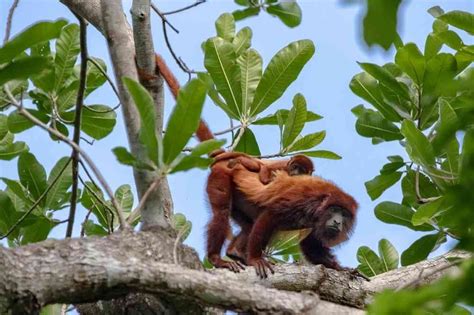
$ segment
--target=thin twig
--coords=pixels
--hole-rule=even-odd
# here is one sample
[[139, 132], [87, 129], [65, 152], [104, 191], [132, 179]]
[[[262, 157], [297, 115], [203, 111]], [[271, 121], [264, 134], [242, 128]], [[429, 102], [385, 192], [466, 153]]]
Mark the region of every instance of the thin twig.
[[286, 156], [284, 154], [280, 153], [275, 153], [277, 154], [263, 155], [259, 156], [255, 156], [256, 158], [261, 159], [266, 159], [278, 157], [281, 157]]
[[[92, 58], [88, 57], [88, 61], [90, 61], [102, 74], [106, 79], [113, 90], [118, 99], [120, 100], [120, 96], [119, 92], [111, 78], [110, 78], [106, 72], [99, 63]], [[120, 105], [119, 103], [118, 107]]]
[[167, 19], [163, 13], [152, 3], [151, 6], [152, 9], [159, 15], [163, 22], [170, 26], [170, 28], [178, 34], [179, 34], [179, 30], [172, 25]]
[[[85, 227], [86, 223], [88, 220], [92, 212], [92, 207], [87, 213], [81, 227], [80, 237], [83, 238], [85, 235]], [[110, 229], [109, 232], [110, 234]]]
[[9, 40], [11, 32], [11, 29], [13, 17], [15, 10], [17, 7], [19, 3], [19, 0], [14, 0], [14, 1], [11, 7], [8, 14], [6, 26], [4, 39], [3, 44], [4, 44]]
[[70, 158], [68, 161], [63, 167], [60, 171], [57, 176], [39, 197], [29, 209], [16, 221], [14, 225], [9, 228], [9, 229], [4, 235], [0, 236], [0, 240], [1, 240], [7, 237], [26, 219], [28, 215], [32, 213], [33, 211], [38, 205], [47, 195], [48, 193], [56, 183], [62, 175], [65, 170], [69, 164], [71, 160]]
[[[240, 124], [239, 126], [234, 126], [224, 130], [223, 131], [215, 132], [214, 135], [222, 135], [233, 131], [237, 129], [241, 128]], [[232, 124], [232, 121], [231, 122]]]
[[201, 4], [206, 2], [206, 0], [198, 0], [193, 4], [189, 5], [180, 9], [175, 10], [167, 12], [161, 13], [166, 16], [167, 15], [171, 15], [177, 13], [179, 13], [197, 6]]
[[127, 223], [131, 224], [137, 219], [141, 212], [141, 211], [145, 204], [147, 199], [149, 196], [156, 188], [159, 185], [160, 177], [158, 177], [151, 184], [143, 195], [137, 207], [132, 211], [127, 219]]
[[[81, 59], [79, 83], [79, 87], [76, 101], [73, 140], [71, 140], [79, 146], [81, 135], [81, 125], [82, 109], [84, 101], [84, 96], [86, 87], [88, 54], [87, 47], [87, 25], [85, 20], [80, 16], [73, 12], [80, 24], [80, 39]], [[66, 231], [66, 238], [72, 237], [74, 223], [76, 211], [78, 190], [79, 162], [80, 157], [78, 151], [73, 149], [71, 154], [72, 162], [72, 189], [70, 205], [69, 220]]]
[[175, 61], [182, 70], [183, 71], [188, 74], [189, 80], [192, 74], [196, 73], [196, 71], [189, 69], [186, 64], [182, 61], [182, 59], [177, 56], [172, 47], [168, 37], [166, 25], [164, 21], [163, 22], [163, 32], [166, 45], [171, 54]]
[[246, 129], [246, 126], [242, 125], [243, 126], [240, 126], [239, 132], [235, 140], [230, 148], [230, 151], [234, 151], [235, 147], [237, 146], [241, 139]]
[[125, 219], [121, 208], [114, 196], [113, 192], [100, 171], [86, 152], [83, 150], [72, 141], [59, 132], [49, 127], [27, 111], [23, 107], [14, 97], [11, 93], [8, 87], [3, 87], [13, 106], [17, 108], [19, 113], [39, 127], [44, 130], [52, 134], [79, 152], [80, 154], [91, 169], [111, 200], [112, 203], [118, 215], [121, 229], [129, 229], [130, 227], [127, 223]]
[[180, 239], [181, 239], [184, 234], [184, 232], [187, 230], [184, 228], [179, 231], [174, 243], [173, 252], [174, 265], [175, 264], [179, 264], [179, 262], [177, 252], [178, 247]]

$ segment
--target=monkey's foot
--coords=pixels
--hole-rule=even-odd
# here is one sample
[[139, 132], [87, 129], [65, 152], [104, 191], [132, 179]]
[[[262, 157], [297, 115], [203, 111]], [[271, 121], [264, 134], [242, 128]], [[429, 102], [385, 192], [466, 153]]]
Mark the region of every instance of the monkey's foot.
[[263, 279], [268, 277], [269, 272], [270, 272], [274, 275], [274, 270], [271, 263], [266, 260], [263, 258], [256, 258], [254, 259], [250, 259], [248, 260], [248, 264], [255, 267], [256, 272], [257, 276], [258, 276]]
[[223, 268], [228, 269], [236, 273], [240, 272], [240, 271], [245, 269], [245, 268], [240, 262], [236, 261], [226, 261], [222, 259], [219, 257], [212, 258], [212, 260], [210, 257], [208, 258], [212, 265], [217, 268]]
[[227, 257], [231, 258], [231, 259], [240, 263], [243, 265], [247, 265], [246, 261], [244, 257], [239, 251], [235, 250], [228, 250], [226, 253]]

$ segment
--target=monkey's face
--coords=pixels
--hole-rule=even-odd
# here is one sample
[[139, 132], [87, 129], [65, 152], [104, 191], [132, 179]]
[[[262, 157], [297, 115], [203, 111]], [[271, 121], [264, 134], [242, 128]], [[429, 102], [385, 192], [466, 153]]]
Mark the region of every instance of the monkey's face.
[[297, 155], [293, 157], [289, 160], [288, 167], [288, 173], [290, 176], [301, 175], [310, 175], [313, 173], [314, 169], [313, 163], [310, 159], [303, 155]]
[[323, 242], [325, 246], [331, 247], [336, 245], [348, 239], [350, 232], [352, 228], [354, 219], [351, 213], [347, 210], [343, 208], [339, 207], [329, 207], [323, 216], [321, 221], [319, 221], [315, 231], [319, 239]]

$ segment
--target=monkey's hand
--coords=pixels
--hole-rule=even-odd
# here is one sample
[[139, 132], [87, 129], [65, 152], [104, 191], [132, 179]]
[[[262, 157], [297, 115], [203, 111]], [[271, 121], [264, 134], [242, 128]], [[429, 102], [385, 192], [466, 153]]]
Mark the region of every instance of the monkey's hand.
[[224, 260], [219, 257], [215, 258], [209, 260], [214, 267], [219, 268], [223, 268], [228, 269], [236, 273], [240, 272], [240, 271], [245, 269], [245, 268], [240, 262], [236, 261], [228, 261]]
[[248, 264], [255, 267], [256, 275], [263, 279], [268, 277], [269, 272], [273, 273], [274, 275], [274, 270], [271, 263], [266, 260], [263, 258], [254, 258], [248, 260]]

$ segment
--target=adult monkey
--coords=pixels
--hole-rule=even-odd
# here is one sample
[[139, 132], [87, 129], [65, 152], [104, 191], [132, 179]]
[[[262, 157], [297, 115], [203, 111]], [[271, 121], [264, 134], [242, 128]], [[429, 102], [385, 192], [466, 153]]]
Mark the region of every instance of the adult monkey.
[[[295, 156], [288, 160], [270, 161], [265, 161], [253, 158], [243, 153], [219, 150], [210, 155], [216, 159], [211, 168], [211, 172], [208, 178], [207, 191], [212, 210], [212, 218], [208, 224], [207, 239], [207, 257], [214, 266], [220, 268], [227, 268], [236, 272], [244, 268], [240, 262], [245, 262], [245, 250], [247, 238], [251, 227], [247, 219], [241, 215], [240, 204], [246, 204], [245, 196], [235, 190], [233, 182], [233, 166], [237, 164], [251, 172], [256, 172], [262, 184], [268, 184], [271, 180], [275, 170], [284, 170], [291, 175], [312, 174], [314, 167], [310, 159], [301, 155]], [[160, 55], [156, 54], [155, 59], [157, 68], [167, 83], [176, 100], [180, 86], [177, 80]], [[226, 261], [221, 258], [220, 253], [227, 236], [231, 234], [230, 221], [231, 216], [241, 227], [241, 233], [230, 243], [228, 254], [239, 261]], [[196, 133], [197, 137], [201, 142], [215, 138], [206, 123], [201, 119]]]
[[245, 203], [239, 205], [239, 212], [249, 220], [251, 228], [248, 237], [245, 257], [247, 264], [254, 266], [258, 275], [263, 278], [267, 276], [269, 271], [273, 273], [272, 265], [263, 256], [263, 252], [272, 236], [278, 231], [306, 229], [312, 230], [300, 243], [301, 250], [308, 261], [314, 264], [322, 264], [327, 267], [338, 270], [348, 269], [340, 266], [330, 248], [343, 242], [349, 238], [355, 222], [358, 204], [353, 197], [344, 192], [334, 184], [320, 178], [311, 176], [301, 176], [291, 177], [287, 173], [279, 171], [271, 183], [265, 185], [261, 183], [256, 173], [252, 173], [240, 165], [237, 165], [234, 170], [233, 179], [238, 191], [245, 197]]

